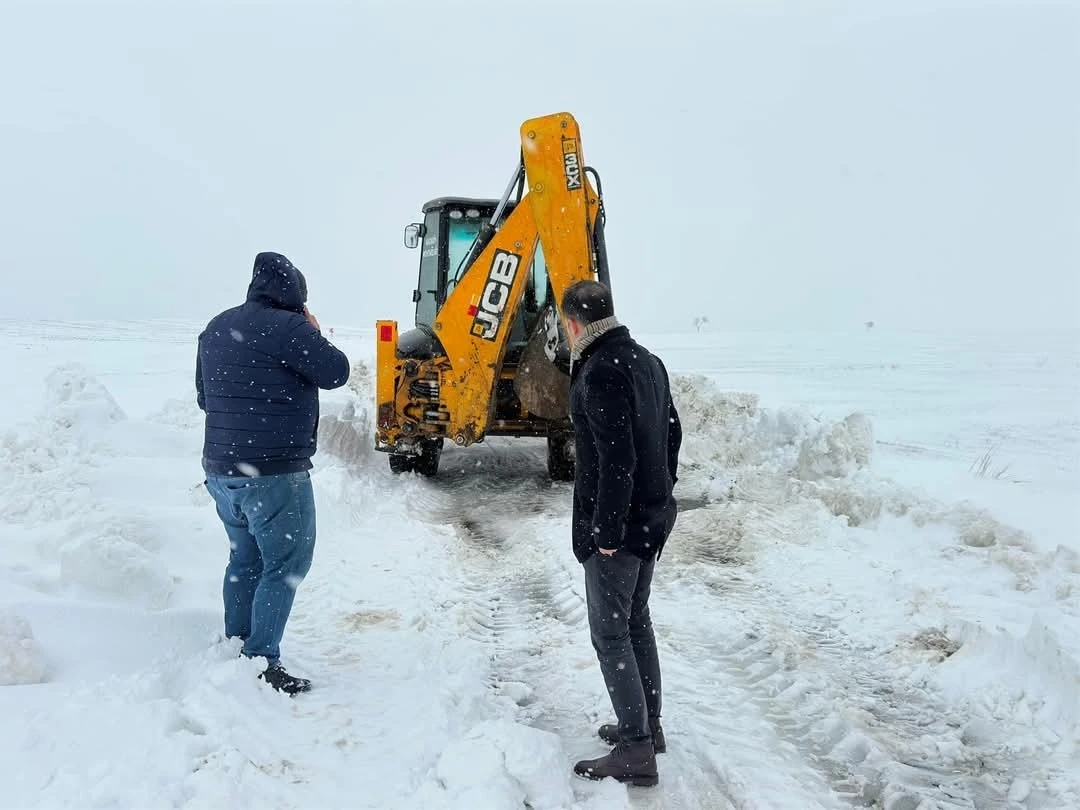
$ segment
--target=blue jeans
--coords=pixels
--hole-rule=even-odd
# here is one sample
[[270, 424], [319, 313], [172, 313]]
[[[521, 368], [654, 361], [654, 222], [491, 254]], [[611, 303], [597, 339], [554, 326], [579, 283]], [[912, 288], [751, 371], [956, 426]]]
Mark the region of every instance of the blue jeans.
[[315, 506], [310, 474], [306, 471], [258, 477], [207, 476], [207, 488], [215, 500], [218, 514], [226, 530], [231, 549], [223, 583], [225, 635], [244, 639], [243, 654], [252, 657], [264, 657], [272, 664], [280, 658], [280, 643], [292, 606], [296, 589], [309, 571], [312, 561], [316, 531]]

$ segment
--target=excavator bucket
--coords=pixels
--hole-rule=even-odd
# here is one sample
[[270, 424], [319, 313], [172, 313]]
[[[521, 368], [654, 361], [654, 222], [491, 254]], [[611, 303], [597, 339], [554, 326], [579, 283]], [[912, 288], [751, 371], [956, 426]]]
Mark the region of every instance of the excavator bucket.
[[567, 370], [557, 365], [559, 349], [563, 346], [559, 329], [558, 314], [552, 306], [548, 306], [543, 311], [519, 361], [514, 383], [516, 393], [523, 406], [531, 413], [544, 419], [554, 420], [565, 419], [569, 410], [569, 378]]

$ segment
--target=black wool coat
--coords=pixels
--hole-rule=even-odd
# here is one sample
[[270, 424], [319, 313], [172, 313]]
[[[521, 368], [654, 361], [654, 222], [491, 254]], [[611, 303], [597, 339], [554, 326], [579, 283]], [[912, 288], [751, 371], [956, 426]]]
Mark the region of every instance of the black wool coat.
[[571, 375], [570, 407], [575, 437], [575, 477], [573, 507], [573, 550], [580, 563], [588, 559], [598, 548], [621, 549], [647, 559], [660, 553], [676, 520], [677, 506], [673, 493], [682, 438], [681, 423], [671, 396], [668, 374], [661, 360], [635, 341], [625, 326], [618, 326], [597, 337], [574, 363]]

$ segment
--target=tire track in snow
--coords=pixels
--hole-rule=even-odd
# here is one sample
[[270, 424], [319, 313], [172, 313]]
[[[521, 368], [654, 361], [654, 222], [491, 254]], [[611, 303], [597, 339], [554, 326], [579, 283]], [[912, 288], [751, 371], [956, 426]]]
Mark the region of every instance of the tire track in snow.
[[[596, 725], [609, 719], [610, 709], [588, 633], [587, 614], [577, 562], [572, 559], [569, 546], [570, 486], [548, 482], [541, 454], [499, 452], [475, 467], [466, 466], [464, 476], [432, 480], [410, 494], [413, 508], [436, 522], [448, 522], [456, 527], [462, 542], [463, 589], [470, 602], [467, 635], [492, 649], [491, 687], [515, 701], [517, 721], [557, 734], [568, 748], [567, 771], [575, 759], [600, 755], [609, 748], [595, 735]], [[629, 790], [630, 803], [641, 810], [660, 810], [673, 807], [732, 809], [725, 776], [704, 753], [692, 750], [685, 755], [660, 755], [661, 786], [653, 790]], [[574, 780], [575, 791], [583, 797], [600, 788], [584, 780]]]
[[709, 804], [713, 797], [708, 791], [698, 793], [706, 798], [699, 807], [729, 806], [743, 810], [796, 807], [806, 810], [843, 806], [834, 800], [826, 780], [805, 760], [800, 751], [787, 744], [765, 718], [747, 707], [745, 689], [724, 670], [680, 644], [680, 638], [659, 627], [666, 640], [661, 642], [661, 665], [665, 680], [665, 726], [669, 754], [663, 755], [690, 758], [700, 772], [718, 774], [717, 783], [723, 785], [725, 805]]
[[[740, 761], [757, 758], [755, 745], [772, 736], [776, 742], [766, 747], [786, 752], [794, 763], [810, 762], [823, 780], [815, 791], [809, 773], [802, 781], [819, 799], [829, 792], [850, 806], [911, 810], [930, 807], [940, 810], [1004, 810], [1018, 806], [1008, 800], [1008, 791], [1018, 771], [1018, 760], [966, 744], [964, 728], [968, 719], [929, 692], [898, 682], [873, 666], [879, 651], [859, 649], [834, 628], [800, 624], [796, 613], [772, 602], [764, 582], [759, 586], [735, 574], [711, 584], [701, 579], [698, 565], [684, 563], [667, 589], [678, 589], [680, 602], [686, 607], [675, 625], [664, 630], [671, 670], [691, 689], [671, 695], [688, 732], [716, 742], [716, 755]], [[731, 616], [733, 627], [717, 639], [715, 620], [685, 622], [685, 617], [705, 617], [718, 608]], [[751, 728], [740, 744], [731, 747], [730, 729], [742, 722]], [[753, 730], [751, 716], [766, 722], [766, 727]], [[696, 661], [690, 671], [684, 668], [688, 660]]]
[[[858, 650], [831, 629], [799, 622], [748, 574], [741, 530], [722, 532], [709, 505], [687, 503], [675, 537], [658, 569], [655, 606], [665, 679], [665, 721], [670, 753], [661, 756], [661, 790], [630, 792], [635, 807], [698, 806], [751, 808], [864, 806], [914, 810], [927, 799], [938, 808], [1007, 808], [1006, 783], [987, 778], [1008, 768], [963, 744], [960, 731], [963, 718], [953, 717], [925, 692], [892, 684], [866, 657], [874, 651]], [[515, 701], [517, 720], [561, 735], [576, 756], [596, 755], [604, 748], [595, 736], [597, 697], [586, 685], [601, 682], [587, 635], [584, 601], [571, 573], [559, 560], [569, 555], [568, 536], [552, 548], [552, 534], [568, 531], [569, 486], [548, 483], [539, 454], [498, 450], [470, 463], [452, 458], [446, 479], [416, 480], [406, 487], [411, 512], [433, 523], [453, 526], [460, 544], [467, 636], [491, 649], [491, 688]], [[754, 519], [754, 530], [792, 542], [812, 515], [795, 515], [764, 498], [725, 505]], [[663, 626], [663, 599], [676, 594], [681, 609], [670, 626]], [[931, 740], [946, 740], [949, 755]]]
[[[687, 806], [786, 807], [797, 797], [804, 807], [870, 806], [884, 800], [906, 810], [904, 789], [916, 797], [925, 794], [942, 775], [926, 774], [921, 792], [908, 789], [907, 782], [918, 787], [917, 775], [872, 754], [873, 740], [845, 727], [835, 714], [836, 690], [829, 685], [846, 683], [845, 673], [799, 675], [788, 671], [783, 661], [799, 662], [792, 650], [813, 646], [819, 658], [830, 642], [781, 623], [758, 637], [730, 635], [716, 644], [716, 617], [734, 613], [756, 618], [739, 624], [756, 628], [777, 609], [746, 573], [741, 530], [723, 532], [706, 503], [684, 503], [679, 530], [658, 571], [656, 591], [662, 594], [667, 580], [682, 581], [700, 603], [698, 611], [681, 611], [673, 627], [658, 629], [663, 654], [670, 753], [660, 757], [663, 789], [654, 795], [633, 790], [633, 803], [640, 808], [662, 807], [678, 798]], [[548, 482], [540, 454], [512, 447], [446, 452], [446, 474], [434, 479], [400, 478], [410, 513], [434, 524], [452, 527], [459, 541], [465, 636], [491, 651], [490, 689], [514, 701], [517, 720], [561, 735], [568, 743], [585, 745], [573, 755], [591, 756], [604, 750], [595, 736], [597, 698], [565, 673], [601, 684], [588, 636], [584, 602], [560, 556], [567, 557], [569, 537], [550, 547], [561, 520], [567, 533], [570, 487]], [[799, 530], [787, 513], [765, 496], [727, 505], [755, 519], [754, 529], [791, 541]], [[708, 621], [682, 626], [686, 615], [708, 616]], [[872, 694], [875, 681], [863, 677]], [[941, 790], [936, 798], [952, 800]]]
[[536, 523], [554, 519], [563, 511], [567, 496], [566, 487], [549, 483], [539, 457], [528, 452], [483, 452], [480, 447], [447, 455], [446, 476], [419, 482], [409, 492], [409, 510], [431, 523], [452, 527], [459, 544], [451, 553], [461, 565], [459, 586], [465, 597], [465, 634], [490, 648], [492, 661], [491, 685], [497, 689], [509, 683], [520, 704], [536, 702], [513, 687], [537, 679], [528, 675], [539, 666], [535, 662], [569, 633], [580, 633], [585, 619], [584, 605], [574, 593], [572, 580], [544, 562], [545, 555]]
[[[357, 476], [342, 470], [325, 472], [316, 490], [323, 530], [316, 548], [316, 566], [301, 587], [284, 643], [289, 668], [313, 679], [316, 688], [289, 706], [295, 720], [296, 745], [305, 749], [292, 779], [307, 781], [315, 792], [326, 791], [326, 803], [313, 800], [309, 806], [330, 806], [341, 798], [333, 792], [352, 789], [356, 807], [408, 807], [412, 793], [425, 782], [443, 753], [446, 740], [457, 739], [471, 727], [487, 702], [483, 661], [446, 606], [461, 593], [445, 531], [441, 537], [405, 510], [405, 503], [423, 482], [377, 474]], [[368, 763], [385, 758], [387, 748], [403, 753], [399, 763], [368, 785], [371, 775]], [[325, 771], [327, 762], [357, 763], [336, 777]], [[388, 573], [384, 583], [371, 576], [372, 565]], [[359, 590], [357, 582], [376, 588]], [[379, 546], [366, 551], [362, 546], [375, 543]]]
[[[588, 637], [584, 595], [571, 589], [572, 577], [557, 559], [569, 555], [568, 536], [554, 548], [540, 535], [553, 532], [552, 519], [562, 519], [569, 511], [570, 487], [549, 484], [538, 456], [499, 450], [476, 462], [462, 465], [461, 474], [428, 482], [411, 492], [413, 511], [454, 526], [465, 550], [463, 589], [470, 598], [469, 637], [492, 648], [492, 687], [501, 690], [505, 684], [518, 703], [519, 720], [561, 735], [579, 756], [595, 756], [605, 748], [595, 735], [596, 723], [609, 720], [610, 708], [570, 679], [552, 679], [552, 673], [586, 670], [602, 695], [602, 683]], [[832, 808], [851, 804], [852, 790], [830, 764], [799, 743], [799, 720], [770, 710], [759, 687], [778, 671], [773, 663], [752, 663], [749, 677], [736, 675], [748, 663], [695, 640], [715, 637], [715, 623], [688, 633], [677, 627], [663, 629], [657, 621], [665, 683], [673, 688], [664, 690], [670, 753], [660, 756], [661, 790], [630, 792], [633, 805], [639, 808], [693, 807], [786, 808], [795, 800], [804, 808]], [[711, 531], [679, 535], [658, 568], [656, 592], [664, 590], [664, 580], [686, 576], [698, 591], [705, 586], [698, 615], [715, 618], [731, 611], [759, 612], [757, 587], [741, 573], [745, 557], [739, 532], [717, 536], [706, 502], [689, 500], [681, 506]], [[780, 536], [791, 537], [798, 531], [779, 509], [759, 500], [744, 506]], [[577, 657], [558, 652], [577, 647]], [[597, 701], [602, 715], [592, 716]], [[731, 604], [736, 595], [746, 604]], [[528, 690], [513, 692], [522, 683]]]
[[[930, 692], [900, 683], [875, 664], [885, 650], [858, 647], [839, 631], [823, 625], [800, 604], [787, 605], [753, 571], [753, 548], [798, 544], [814, 534], [823, 514], [813, 501], [791, 499], [784, 480], [760, 476], [742, 480], [735, 501], [699, 510], [680, 519], [666, 553], [681, 604], [691, 592], [702, 607], [681, 611], [680, 619], [707, 616], [718, 607], [740, 631], [726, 630], [718, 640], [715, 617], [671, 629], [671, 633], [686, 650], [696, 650], [704, 677], [745, 695], [748, 703], [769, 723], [775, 736], [817, 767], [832, 790], [851, 804], [914, 810], [927, 800], [938, 808], [1009, 808], [1008, 793], [1017, 764], [976, 745], [968, 745], [962, 730], [969, 719]], [[663, 598], [667, 593], [662, 583], [658, 591]]]

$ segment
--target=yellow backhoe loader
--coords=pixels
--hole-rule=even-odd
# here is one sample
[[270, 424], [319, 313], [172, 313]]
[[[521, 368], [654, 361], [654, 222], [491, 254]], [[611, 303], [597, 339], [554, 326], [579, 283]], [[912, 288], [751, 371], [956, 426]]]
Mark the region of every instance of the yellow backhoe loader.
[[423, 205], [423, 221], [405, 228], [405, 246], [421, 249], [414, 328], [399, 333], [397, 321], [379, 320], [376, 325], [376, 449], [388, 453], [392, 471], [436, 475], [445, 440], [464, 448], [491, 436], [546, 437], [548, 472], [555, 481], [573, 479], [573, 442], [568, 410], [569, 355], [561, 309], [562, 292], [578, 280], [595, 279], [610, 285], [603, 232], [605, 220], [599, 175], [584, 163], [577, 121], [567, 112], [526, 120], [520, 128], [520, 159], [501, 199], [437, 198]]

